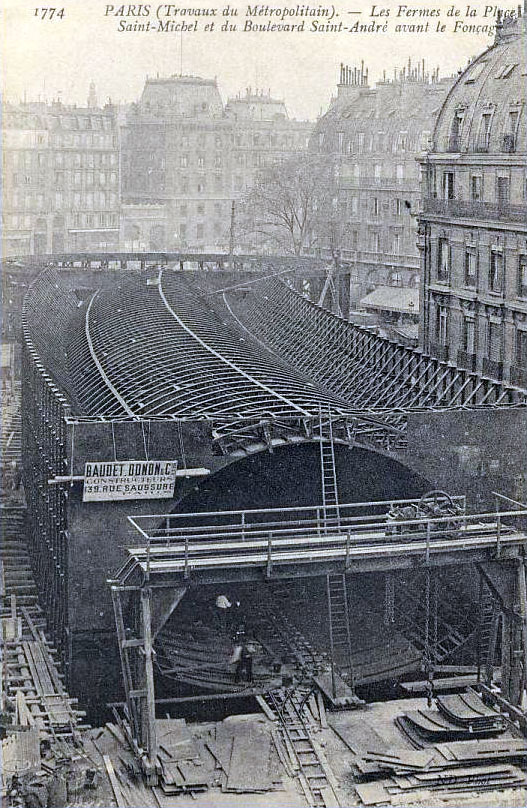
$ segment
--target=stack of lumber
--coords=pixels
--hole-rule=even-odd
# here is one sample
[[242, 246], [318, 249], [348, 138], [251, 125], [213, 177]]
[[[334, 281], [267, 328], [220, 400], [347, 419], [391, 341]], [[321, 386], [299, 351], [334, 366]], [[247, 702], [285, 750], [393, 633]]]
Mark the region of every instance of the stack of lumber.
[[424, 798], [423, 793], [439, 791], [450, 797], [464, 793], [490, 791], [506, 788], [526, 788], [527, 778], [519, 766], [527, 760], [527, 741], [515, 739], [491, 739], [485, 741], [477, 740], [439, 744], [419, 751], [395, 748], [362, 752], [362, 758], [356, 761], [356, 767], [366, 782], [357, 784], [356, 791], [364, 805], [413, 803]]
[[234, 723], [227, 721], [216, 726], [214, 735], [205, 741], [207, 748], [212, 754], [221, 773], [220, 780], [222, 791], [239, 793], [264, 792], [279, 789], [282, 784], [282, 774], [281, 761], [284, 757], [283, 751], [277, 747], [279, 741], [266, 722], [259, 719], [242, 721]]
[[184, 719], [158, 719], [156, 723], [159, 749], [158, 759], [161, 771], [160, 778], [160, 790], [167, 795], [175, 795], [185, 793], [193, 793], [207, 790], [214, 780], [214, 762], [209, 755], [204, 754], [203, 745], [198, 743], [193, 737], [188, 728]]

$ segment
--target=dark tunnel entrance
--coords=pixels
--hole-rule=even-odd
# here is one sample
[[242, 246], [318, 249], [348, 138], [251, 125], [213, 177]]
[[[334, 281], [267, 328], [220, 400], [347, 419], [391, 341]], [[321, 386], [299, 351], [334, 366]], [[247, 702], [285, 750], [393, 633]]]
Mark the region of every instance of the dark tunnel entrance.
[[[273, 452], [263, 451], [235, 462], [213, 475], [195, 484], [194, 488], [179, 504], [176, 510], [182, 512], [210, 511], [318, 505], [322, 501], [320, 455], [318, 441], [275, 448]], [[335, 444], [335, 453], [339, 499], [341, 503], [411, 498], [420, 496], [432, 487], [430, 483], [395, 460], [365, 449]]]

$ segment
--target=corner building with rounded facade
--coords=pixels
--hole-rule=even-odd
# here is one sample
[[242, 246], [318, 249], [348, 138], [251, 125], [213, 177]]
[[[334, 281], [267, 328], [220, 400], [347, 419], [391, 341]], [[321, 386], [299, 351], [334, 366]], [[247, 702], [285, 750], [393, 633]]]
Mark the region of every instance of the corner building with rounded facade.
[[462, 368], [479, 371], [491, 378], [503, 379], [521, 387], [527, 386], [527, 114], [525, 107], [527, 72], [526, 15], [498, 23], [495, 43], [469, 64], [450, 91], [436, 122], [431, 151], [422, 159], [423, 203], [419, 223], [419, 243], [422, 259], [420, 339], [425, 350], [442, 359], [452, 360]]

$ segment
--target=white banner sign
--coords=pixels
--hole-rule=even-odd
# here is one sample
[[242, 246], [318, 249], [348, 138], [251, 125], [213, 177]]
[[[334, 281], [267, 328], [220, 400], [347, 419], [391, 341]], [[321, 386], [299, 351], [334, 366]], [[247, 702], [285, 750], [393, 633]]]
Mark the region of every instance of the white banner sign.
[[173, 496], [176, 476], [177, 462], [173, 461], [132, 461], [98, 462], [85, 463], [85, 475], [83, 491], [83, 501], [125, 500], [142, 499], [156, 499], [169, 498]]

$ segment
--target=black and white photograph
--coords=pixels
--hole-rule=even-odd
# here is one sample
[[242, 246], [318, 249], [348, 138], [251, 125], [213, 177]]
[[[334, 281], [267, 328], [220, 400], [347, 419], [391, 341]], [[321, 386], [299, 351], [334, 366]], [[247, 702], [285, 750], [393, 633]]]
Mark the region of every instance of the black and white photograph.
[[2, 181], [0, 675], [1, 805], [17, 808], [526, 808], [527, 783], [527, 0], [496, 5], [478, 0], [336, 0], [331, 4], [210, 0], [134, 3], [60, 0], [54, 8], [23, 0], [2, 0]]

